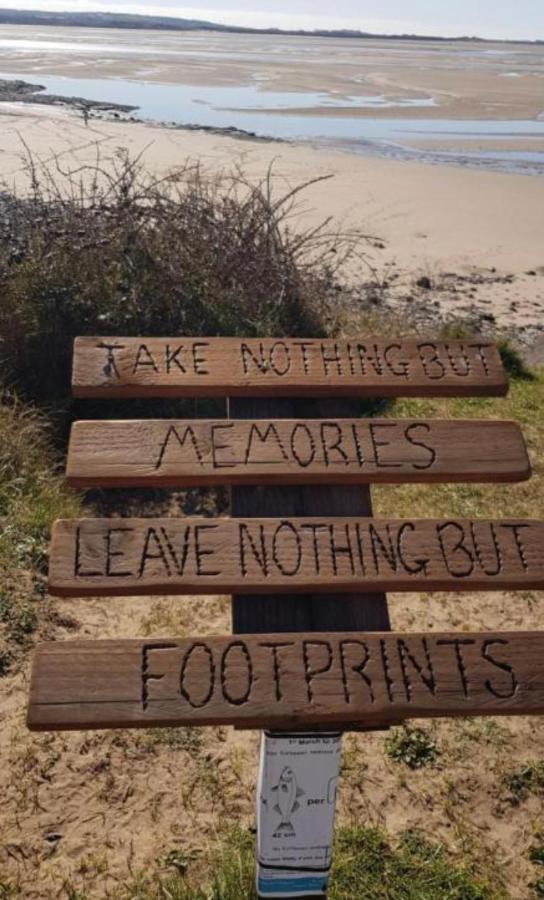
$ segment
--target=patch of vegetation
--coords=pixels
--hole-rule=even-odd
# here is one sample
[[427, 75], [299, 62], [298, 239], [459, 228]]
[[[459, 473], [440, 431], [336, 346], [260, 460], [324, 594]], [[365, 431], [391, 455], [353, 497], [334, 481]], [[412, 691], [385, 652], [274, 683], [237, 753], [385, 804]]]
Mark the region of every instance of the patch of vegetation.
[[457, 722], [458, 728], [455, 738], [455, 748], [463, 753], [467, 743], [484, 743], [498, 748], [502, 748], [507, 746], [511, 739], [511, 733], [505, 725], [491, 718], [476, 717], [472, 718], [463, 719]]
[[521, 425], [533, 467], [533, 477], [528, 481], [516, 484], [446, 484], [373, 486], [374, 515], [398, 517], [505, 517], [540, 518], [542, 513], [542, 498], [544, 491], [544, 371], [536, 370], [531, 381], [515, 379], [511, 381], [509, 394], [503, 398], [399, 399], [392, 403], [387, 411], [387, 415], [393, 417], [419, 418], [424, 417], [451, 419], [512, 419]]
[[[538, 846], [532, 848], [529, 853], [529, 859], [535, 866], [544, 867], [544, 846]], [[536, 897], [544, 897], [544, 875], [529, 884], [529, 886]]]
[[[187, 163], [163, 180], [145, 175], [139, 162], [121, 154], [112, 169], [82, 167], [74, 174], [41, 169], [28, 160], [31, 194], [24, 201], [4, 195], [0, 228], [0, 340], [2, 344], [0, 380], [14, 387], [21, 396], [63, 414], [71, 408], [70, 373], [73, 337], [84, 334], [227, 336], [319, 336], [333, 332], [337, 314], [336, 274], [349, 254], [360, 251], [363, 237], [357, 233], [339, 235], [326, 228], [294, 229], [291, 223], [303, 185], [279, 191], [271, 172], [258, 184], [250, 183], [239, 170], [220, 177], [207, 176], [198, 165]], [[160, 415], [156, 399], [152, 404], [132, 402], [131, 414]], [[85, 415], [106, 415], [111, 406], [85, 401]]]
[[191, 862], [198, 857], [198, 854], [192, 853], [186, 853], [176, 848], [173, 848], [158, 858], [157, 863], [160, 868], [176, 870], [179, 874], [185, 874]]
[[23, 646], [28, 642], [29, 637], [33, 632], [36, 625], [36, 613], [35, 609], [31, 603], [23, 601], [14, 604], [9, 594], [0, 591], [0, 622], [5, 626], [5, 630], [8, 640]]
[[0, 675], [5, 674], [17, 657], [19, 651], [29, 645], [38, 622], [37, 608], [44, 595], [47, 551], [51, 521], [57, 517], [78, 515], [79, 502], [76, 496], [64, 486], [60, 476], [56, 474], [57, 462], [50, 445], [49, 427], [44, 415], [14, 402], [0, 404], [0, 515], [3, 519], [0, 534]]
[[535, 865], [542, 866], [544, 867], [544, 846], [538, 846], [532, 848], [529, 853], [529, 858], [531, 862]]
[[489, 900], [506, 896], [499, 887], [492, 887], [491, 882], [475, 877], [464, 867], [453, 864], [443, 846], [426, 840], [415, 831], [404, 832], [396, 846], [380, 829], [355, 828], [341, 831], [337, 843], [337, 857], [333, 872], [331, 900], [352, 900], [356, 897], [364, 897], [370, 900], [408, 900]]
[[396, 762], [402, 762], [412, 769], [418, 769], [432, 764], [437, 759], [439, 752], [435, 742], [428, 730], [406, 726], [392, 729], [385, 742], [384, 748], [387, 756]]
[[535, 376], [532, 370], [527, 367], [520, 353], [507, 338], [501, 338], [497, 343], [502, 362], [505, 370], [512, 379], [528, 381], [533, 381]]
[[198, 755], [203, 745], [203, 731], [197, 727], [165, 727], [161, 728], [145, 729], [145, 739], [149, 746], [154, 748], [161, 747], [166, 747], [173, 750], [183, 750], [194, 756]]
[[[417, 832], [407, 831], [395, 843], [380, 829], [368, 828], [340, 829], [337, 838], [328, 900], [352, 900], [363, 897], [367, 900], [507, 900], [501, 887], [453, 862], [442, 845], [425, 840]], [[207, 900], [254, 900], [254, 839], [248, 832], [237, 828], [228, 837], [225, 843], [215, 854], [207, 854], [206, 868], [202, 869], [202, 860], [192, 861], [181, 854], [184, 870], [158, 883], [146, 882], [116, 896], [116, 900]]]
[[504, 775], [502, 780], [504, 785], [510, 792], [514, 802], [519, 803], [525, 800], [531, 795], [539, 795], [544, 794], [544, 760], [530, 761], [519, 767], [510, 771]]

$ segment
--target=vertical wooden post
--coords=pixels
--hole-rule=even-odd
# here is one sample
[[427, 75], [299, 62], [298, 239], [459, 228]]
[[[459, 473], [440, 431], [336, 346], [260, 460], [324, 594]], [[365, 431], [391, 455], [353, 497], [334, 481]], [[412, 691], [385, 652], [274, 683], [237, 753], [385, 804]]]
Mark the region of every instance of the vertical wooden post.
[[[390, 627], [386, 596], [382, 593], [364, 594], [316, 594], [307, 595], [235, 595], [232, 599], [232, 624], [234, 634], [332, 631], [389, 631]], [[231, 491], [231, 516], [236, 517], [353, 516], [372, 516], [370, 489], [364, 485], [359, 487], [326, 485], [298, 486], [267, 486], [233, 487]], [[361, 406], [355, 401], [340, 399], [319, 400], [230, 398], [227, 412], [231, 419], [314, 418], [337, 418], [358, 417]], [[293, 895], [274, 890], [275, 897], [324, 897], [324, 890], [314, 893], [297, 889]], [[264, 734], [261, 755], [261, 780], [266, 768], [267, 738]], [[278, 879], [289, 874], [288, 863], [274, 867]], [[324, 814], [331, 818], [331, 809], [321, 811], [317, 805], [312, 814], [314, 818]], [[328, 799], [334, 816], [334, 796]], [[270, 815], [273, 811], [265, 807], [262, 815]], [[284, 735], [285, 740], [297, 740], [292, 736]], [[265, 897], [273, 894], [262, 892], [259, 896]], [[271, 740], [282, 736], [275, 732]], [[327, 872], [321, 880], [326, 885]], [[273, 756], [277, 750], [269, 748]], [[291, 881], [286, 876], [285, 885]]]

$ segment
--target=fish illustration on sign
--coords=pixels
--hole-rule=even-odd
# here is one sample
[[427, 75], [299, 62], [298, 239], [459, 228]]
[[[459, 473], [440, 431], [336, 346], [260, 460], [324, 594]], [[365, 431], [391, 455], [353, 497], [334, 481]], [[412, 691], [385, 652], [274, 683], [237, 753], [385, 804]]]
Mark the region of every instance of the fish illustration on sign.
[[283, 829], [294, 831], [291, 819], [294, 812], [298, 810], [300, 806], [298, 799], [306, 793], [298, 786], [295, 775], [291, 767], [287, 766], [282, 770], [278, 784], [271, 788], [276, 802], [273, 809], [281, 816], [281, 820], [278, 826], [278, 831]]

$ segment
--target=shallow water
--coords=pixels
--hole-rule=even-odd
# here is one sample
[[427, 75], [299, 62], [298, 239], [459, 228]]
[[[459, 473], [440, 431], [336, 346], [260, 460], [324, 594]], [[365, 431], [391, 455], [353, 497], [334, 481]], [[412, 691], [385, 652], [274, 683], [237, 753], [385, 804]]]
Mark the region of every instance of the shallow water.
[[[476, 151], [455, 150], [455, 144], [465, 140], [492, 141], [498, 139], [519, 140], [538, 137], [544, 140], [544, 120], [477, 120], [402, 118], [401, 109], [408, 107], [428, 107], [435, 104], [430, 97], [392, 99], [383, 95], [365, 97], [337, 94], [266, 90], [257, 78], [251, 85], [233, 87], [197, 86], [117, 79], [89, 79], [43, 75], [34, 73], [12, 75], [2, 74], [2, 78], [19, 78], [43, 85], [48, 93], [137, 106], [135, 114], [138, 118], [178, 124], [224, 128], [232, 126], [261, 135], [290, 140], [301, 140], [365, 154], [483, 167], [527, 174], [544, 174], [544, 152], [519, 150], [498, 150], [496, 145]], [[448, 150], [419, 149], [409, 146], [416, 139], [451, 141], [454, 146]], [[395, 117], [350, 116], [351, 109], [389, 108], [400, 112]], [[333, 108], [344, 113], [330, 114]]]
[[[348, 109], [427, 107], [434, 106], [434, 100], [428, 97], [391, 99], [382, 95], [368, 96], [346, 96], [342, 94], [268, 90], [263, 88], [258, 79], [252, 85], [220, 87], [173, 84], [117, 79], [91, 79], [43, 75], [39, 73], [11, 75], [1, 73], [0, 78], [17, 78], [41, 85], [50, 93], [138, 106], [138, 117], [187, 124], [197, 124], [224, 127], [232, 125], [249, 130], [284, 138], [324, 135], [336, 131], [333, 118], [327, 115], [327, 108]], [[283, 115], [287, 110], [320, 110], [319, 114], [290, 117]], [[237, 115], [244, 117], [245, 123], [233, 122]], [[274, 110], [279, 113], [276, 120], [273, 115]]]

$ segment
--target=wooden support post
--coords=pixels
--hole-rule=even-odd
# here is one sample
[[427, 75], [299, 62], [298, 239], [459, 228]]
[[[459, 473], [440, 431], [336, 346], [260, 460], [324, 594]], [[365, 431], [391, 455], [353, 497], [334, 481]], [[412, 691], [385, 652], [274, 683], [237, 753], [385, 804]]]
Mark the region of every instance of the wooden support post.
[[[235, 595], [232, 599], [232, 616], [233, 634], [247, 634], [299, 632], [386, 631], [391, 629], [386, 598], [384, 593], [343, 595], [318, 593], [309, 595]], [[324, 516], [372, 516], [370, 488], [366, 486], [291, 486], [232, 487], [231, 492], [231, 517]], [[278, 843], [288, 844], [288, 808], [279, 802], [280, 816], [271, 808], [266, 795], [276, 791], [292, 797], [290, 808], [311, 798], [296, 795], [303, 790], [289, 764], [289, 747], [284, 750], [284, 765], [276, 759], [281, 755], [278, 739], [292, 744], [303, 770], [312, 760], [302, 757], [304, 745], [312, 752], [308, 733], [297, 736], [274, 733], [269, 736], [265, 733], [262, 739], [258, 811], [258, 845], [260, 849], [267, 818], [273, 816], [278, 826]], [[228, 411], [230, 419], [295, 418], [328, 418], [357, 417], [360, 406], [356, 401], [337, 399], [318, 400], [230, 398]], [[287, 863], [267, 870], [276, 887], [273, 897], [324, 897], [323, 887], [317, 894], [312, 886], [318, 882], [326, 886], [330, 861], [329, 854], [319, 872], [309, 864], [306, 879], [302, 867], [293, 872]], [[324, 792], [328, 802], [311, 810], [315, 821], [322, 815], [326, 820], [316, 827], [317, 842], [334, 822], [335, 788], [339, 769], [338, 736], [322, 731], [322, 739], [327, 746], [319, 749], [327, 756]], [[268, 774], [268, 757], [276, 760], [273, 778], [277, 785], [265, 784]], [[267, 897], [265, 882], [261, 880], [259, 896]], [[257, 870], [264, 876], [267, 871], [257, 858]], [[279, 880], [284, 882], [286, 893], [277, 891]], [[287, 893], [291, 884], [295, 886], [293, 895]]]

